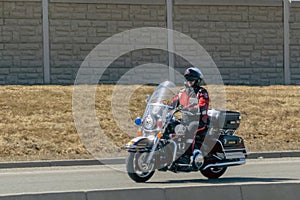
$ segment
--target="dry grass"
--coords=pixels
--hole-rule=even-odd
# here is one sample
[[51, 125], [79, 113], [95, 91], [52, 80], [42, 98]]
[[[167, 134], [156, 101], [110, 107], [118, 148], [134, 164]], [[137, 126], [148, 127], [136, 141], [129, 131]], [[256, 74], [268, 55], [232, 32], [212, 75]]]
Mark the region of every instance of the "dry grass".
[[[99, 124], [104, 132], [102, 137], [107, 138], [111, 143], [106, 146], [104, 141], [90, 140], [89, 144], [81, 140], [76, 130], [72, 113], [72, 98], [73, 86], [0, 86], [0, 106], [1, 110], [0, 121], [0, 157], [2, 161], [55, 159], [73, 159], [92, 158], [91, 154], [86, 150], [85, 146], [97, 146], [98, 153], [104, 152], [109, 153], [112, 142], [117, 147], [123, 147], [128, 140], [133, 137], [135, 127], [131, 123], [124, 127], [123, 129], [117, 126], [112, 113], [111, 108], [112, 95], [114, 86], [108, 85], [99, 85], [97, 89], [95, 106]], [[247, 147], [251, 151], [269, 151], [292, 150], [300, 150], [300, 114], [300, 93], [299, 86], [271, 86], [261, 87], [239, 86], [226, 86], [227, 104], [227, 109], [240, 111], [243, 118], [238, 134], [245, 138]], [[124, 122], [132, 121], [136, 116], [141, 116], [145, 105], [145, 94], [149, 94], [153, 91], [153, 87], [145, 86], [135, 92], [129, 97], [133, 103], [129, 105], [129, 109], [130, 119], [124, 119]], [[123, 112], [125, 100], [121, 93], [117, 95], [120, 105], [117, 111]], [[123, 86], [122, 91], [124, 95], [132, 86]]]
[[242, 113], [243, 119], [239, 132], [246, 140], [248, 146], [251, 151], [267, 151], [290, 150], [300, 150], [300, 92], [300, 86], [279, 86], [257, 87], [236, 86], [226, 87], [226, 92], [228, 96], [227, 104], [229, 109], [238, 110]]

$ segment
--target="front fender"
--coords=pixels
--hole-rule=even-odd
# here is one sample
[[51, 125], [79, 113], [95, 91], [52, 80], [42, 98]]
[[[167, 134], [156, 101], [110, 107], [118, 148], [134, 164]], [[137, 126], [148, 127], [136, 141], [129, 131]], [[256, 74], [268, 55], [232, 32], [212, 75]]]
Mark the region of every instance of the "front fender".
[[132, 151], [136, 152], [137, 151], [150, 151], [153, 144], [154, 138], [146, 137], [138, 137], [134, 138], [129, 142], [125, 145], [125, 147], [127, 150], [132, 152]]

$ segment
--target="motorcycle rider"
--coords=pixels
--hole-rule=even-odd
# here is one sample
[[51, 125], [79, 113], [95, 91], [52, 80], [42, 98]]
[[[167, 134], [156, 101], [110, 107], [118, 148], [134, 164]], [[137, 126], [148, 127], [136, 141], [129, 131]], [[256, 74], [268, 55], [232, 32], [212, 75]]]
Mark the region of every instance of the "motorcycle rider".
[[192, 120], [191, 118], [185, 119], [183, 118], [188, 127], [188, 134], [193, 134], [194, 139], [194, 143], [192, 144], [193, 158], [193, 163], [195, 167], [200, 168], [203, 163], [203, 155], [200, 149], [202, 145], [205, 135], [207, 131], [208, 120], [208, 116], [207, 112], [209, 107], [209, 96], [207, 91], [205, 88], [201, 87], [204, 77], [202, 73], [198, 68], [194, 67], [190, 67], [185, 70], [184, 76], [187, 82], [185, 82], [185, 89], [181, 90], [178, 95], [175, 96], [172, 102], [173, 107], [181, 106], [183, 110], [190, 111], [194, 116]]

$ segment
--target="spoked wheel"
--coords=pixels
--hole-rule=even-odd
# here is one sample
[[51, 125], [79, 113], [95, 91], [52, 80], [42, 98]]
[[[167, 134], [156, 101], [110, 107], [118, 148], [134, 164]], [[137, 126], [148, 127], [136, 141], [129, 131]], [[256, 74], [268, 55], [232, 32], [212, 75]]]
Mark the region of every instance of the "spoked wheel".
[[134, 152], [130, 152], [127, 158], [126, 164], [127, 172], [130, 178], [136, 182], [145, 182], [150, 179], [153, 175], [155, 170], [155, 165], [154, 161], [152, 161], [148, 164], [146, 163], [149, 153], [143, 152], [145, 153]]
[[223, 175], [227, 169], [227, 167], [213, 167], [209, 168], [205, 170], [201, 170], [202, 175], [210, 179], [216, 179]]

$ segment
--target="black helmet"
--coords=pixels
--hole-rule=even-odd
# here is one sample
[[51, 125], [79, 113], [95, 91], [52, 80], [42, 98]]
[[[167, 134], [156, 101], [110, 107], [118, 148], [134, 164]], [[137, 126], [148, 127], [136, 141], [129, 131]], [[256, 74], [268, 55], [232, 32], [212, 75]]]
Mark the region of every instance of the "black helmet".
[[184, 74], [185, 79], [188, 81], [198, 81], [200, 82], [204, 77], [202, 73], [198, 68], [194, 67], [191, 67], [187, 69], [186, 70]]

